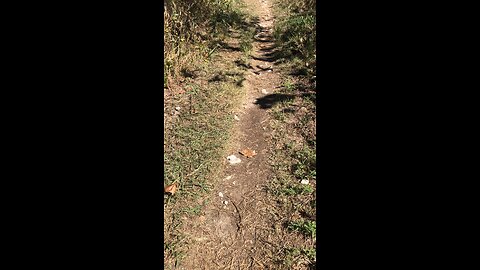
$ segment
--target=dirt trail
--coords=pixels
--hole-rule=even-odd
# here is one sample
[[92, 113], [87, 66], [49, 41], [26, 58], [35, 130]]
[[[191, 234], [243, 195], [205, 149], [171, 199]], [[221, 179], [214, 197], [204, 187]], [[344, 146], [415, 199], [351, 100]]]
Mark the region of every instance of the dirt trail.
[[[249, 69], [244, 86], [247, 91], [241, 112], [238, 113], [239, 120], [235, 128], [235, 134], [230, 153], [235, 155], [241, 159], [242, 163], [231, 165], [225, 160], [222, 176], [215, 189], [210, 195], [209, 202], [201, 216], [197, 216], [187, 223], [187, 234], [191, 240], [189, 244], [189, 251], [178, 269], [269, 269], [268, 265], [262, 265], [262, 258], [269, 252], [268, 241], [272, 226], [272, 220], [268, 220], [268, 204], [264, 201], [265, 195], [265, 185], [269, 182], [270, 168], [268, 163], [269, 147], [267, 140], [270, 134], [267, 110], [269, 108], [268, 97], [275, 92], [280, 82], [280, 76], [273, 64], [272, 53], [275, 49], [272, 35], [274, 18], [271, 10], [272, 6], [271, 0], [245, 0], [247, 8], [255, 12], [259, 20], [256, 26], [256, 33], [254, 41], [251, 65], [253, 69]], [[250, 148], [256, 151], [257, 155], [251, 158], [246, 158], [238, 153], [245, 148]], [[263, 98], [261, 103], [256, 101]], [[219, 195], [221, 191], [223, 198]]]

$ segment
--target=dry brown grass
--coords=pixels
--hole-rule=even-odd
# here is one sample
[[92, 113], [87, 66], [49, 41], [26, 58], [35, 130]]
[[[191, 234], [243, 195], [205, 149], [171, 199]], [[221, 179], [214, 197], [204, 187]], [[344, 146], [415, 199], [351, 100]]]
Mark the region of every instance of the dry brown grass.
[[241, 22], [241, 16], [236, 8], [235, 9], [237, 0], [198, 0], [194, 1], [184, 0], [164, 0], [164, 75], [165, 79], [164, 84], [165, 88], [168, 88], [171, 81], [177, 77], [182, 69], [189, 66], [193, 60], [204, 59], [209, 57], [216, 46], [215, 40], [220, 39], [225, 35], [229, 27], [233, 26]]

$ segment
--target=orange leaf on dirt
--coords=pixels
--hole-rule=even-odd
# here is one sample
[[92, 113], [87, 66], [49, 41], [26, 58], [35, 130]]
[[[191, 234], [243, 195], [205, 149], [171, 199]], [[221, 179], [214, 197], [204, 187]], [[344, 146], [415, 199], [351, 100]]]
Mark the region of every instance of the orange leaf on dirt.
[[243, 150], [239, 153], [241, 154], [248, 158], [255, 156], [256, 154], [255, 150], [252, 150], [248, 148], [247, 148]]
[[164, 188], [164, 192], [167, 193], [171, 193], [169, 194], [174, 195], [177, 190], [177, 184], [175, 183], [170, 185], [169, 185]]

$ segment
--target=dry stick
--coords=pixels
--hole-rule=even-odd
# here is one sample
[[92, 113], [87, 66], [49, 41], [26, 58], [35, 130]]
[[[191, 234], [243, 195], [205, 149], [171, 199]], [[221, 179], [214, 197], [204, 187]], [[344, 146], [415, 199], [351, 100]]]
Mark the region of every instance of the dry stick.
[[184, 177], [185, 178], [189, 177], [196, 173], [205, 163], [202, 163], [199, 167], [189, 174]]
[[237, 232], [241, 229], [241, 225], [242, 219], [240, 212], [237, 206], [233, 200], [229, 197], [227, 197], [232, 203], [236, 209], [239, 217], [239, 221], [237, 223]]
[[222, 249], [226, 248], [225, 247], [221, 247], [220, 249], [216, 251], [215, 256], [216, 257], [212, 260], [217, 266], [221, 267], [221, 265], [217, 262], [218, 258], [218, 255]]
[[260, 266], [262, 267], [266, 267], [262, 264], [264, 263], [259, 262], [261, 261], [256, 260], [254, 256], [251, 256], [251, 257], [254, 261], [256, 263]]

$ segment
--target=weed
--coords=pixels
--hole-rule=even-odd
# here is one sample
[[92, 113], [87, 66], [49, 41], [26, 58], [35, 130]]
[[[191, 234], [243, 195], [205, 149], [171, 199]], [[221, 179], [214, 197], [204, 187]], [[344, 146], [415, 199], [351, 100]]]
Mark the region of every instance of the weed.
[[202, 207], [201, 205], [197, 205], [197, 206], [186, 208], [183, 209], [182, 212], [190, 214], [193, 214], [198, 215], [201, 211]]
[[316, 222], [314, 221], [308, 221], [300, 220], [298, 221], [294, 221], [290, 222], [287, 226], [287, 228], [291, 230], [300, 232], [306, 236], [311, 236], [309, 237], [315, 238], [316, 234]]
[[252, 49], [253, 49], [253, 45], [252, 41], [254, 37], [255, 33], [254, 31], [250, 30], [244, 30], [242, 32], [240, 44], [240, 50], [243, 52], [244, 56], [248, 58]]
[[[310, 262], [310, 266], [312, 266], [316, 261], [316, 253], [314, 248], [289, 247], [284, 250], [284, 255], [283, 264], [289, 268], [290, 270], [295, 263], [295, 262], [299, 262], [301, 258], [307, 258]], [[311, 267], [308, 269], [312, 269]]]
[[316, 179], [316, 157], [315, 148], [312, 148], [306, 145], [298, 151], [294, 151], [292, 155], [296, 161], [292, 166], [292, 172], [294, 176], [298, 179], [306, 179], [310, 180], [312, 179]]
[[290, 79], [288, 79], [288, 78], [284, 80], [282, 85], [285, 89], [286, 90], [288, 91], [286, 92], [291, 92], [295, 90], [295, 86], [294, 82]]
[[315, 0], [303, 0], [297, 1], [279, 0], [278, 13], [289, 15], [280, 16], [279, 21], [275, 26], [274, 35], [281, 50], [277, 53], [279, 58], [291, 59], [296, 58], [300, 60], [300, 64], [296, 59], [295, 61], [297, 68], [296, 74], [306, 75], [308, 72], [315, 73], [316, 51], [316, 27]]
[[314, 192], [313, 188], [308, 185], [297, 185], [295, 186], [290, 186], [280, 189], [280, 193], [291, 196], [292, 195], [299, 195], [312, 193]]
[[272, 115], [275, 120], [284, 121], [286, 117], [285, 118], [285, 114], [284, 112], [280, 110], [277, 110], [273, 112], [272, 111]]

